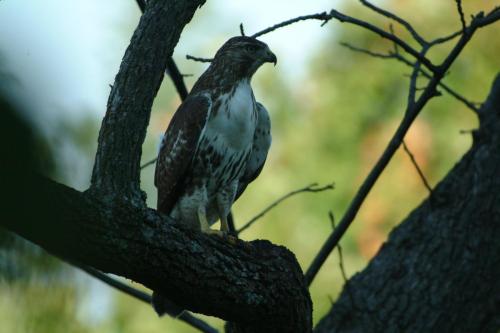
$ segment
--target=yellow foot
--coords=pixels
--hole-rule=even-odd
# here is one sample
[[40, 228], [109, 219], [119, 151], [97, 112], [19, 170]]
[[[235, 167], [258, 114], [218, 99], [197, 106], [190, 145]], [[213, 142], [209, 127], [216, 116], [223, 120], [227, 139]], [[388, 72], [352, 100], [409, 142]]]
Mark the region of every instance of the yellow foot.
[[222, 238], [226, 237], [225, 236], [225, 233], [219, 230], [215, 230], [208, 228], [206, 229], [201, 229], [202, 233], [209, 235], [216, 235]]

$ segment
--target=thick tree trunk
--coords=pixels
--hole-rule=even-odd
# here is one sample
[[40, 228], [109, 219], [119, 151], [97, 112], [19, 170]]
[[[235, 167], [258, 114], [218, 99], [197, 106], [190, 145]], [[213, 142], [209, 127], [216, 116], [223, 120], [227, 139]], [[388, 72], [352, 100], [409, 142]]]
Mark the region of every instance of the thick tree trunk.
[[473, 145], [470, 150], [435, 189], [432, 195], [410, 214], [405, 221], [392, 232], [389, 238], [366, 269], [349, 280], [339, 298], [330, 311], [315, 328], [316, 333], [332, 332], [498, 332], [500, 328], [500, 77], [498, 75], [487, 101], [479, 111], [480, 128], [473, 133]]
[[110, 206], [82, 193], [40, 177], [24, 174], [26, 188], [16, 188], [10, 191], [9, 204], [2, 207], [0, 214], [0, 223], [12, 231], [57, 255], [101, 270], [126, 277], [157, 291], [185, 309], [219, 317], [237, 323], [238, 332], [310, 332], [312, 327], [312, 306], [302, 272], [293, 254], [283, 247], [274, 245], [267, 241], [244, 242], [239, 240], [234, 242], [178, 227], [151, 209], [139, 209], [128, 204]]
[[137, 205], [143, 205], [144, 199], [140, 190], [140, 163], [142, 147], [150, 117], [151, 106], [159, 88], [166, 68], [173, 51], [185, 26], [192, 18], [197, 8], [203, 4], [206, 0], [196, 0], [172, 1], [149, 1], [126, 51], [109, 97], [106, 115], [103, 120], [99, 135], [98, 145], [92, 177], [91, 189], [94, 194], [98, 194], [107, 201], [126, 199]]

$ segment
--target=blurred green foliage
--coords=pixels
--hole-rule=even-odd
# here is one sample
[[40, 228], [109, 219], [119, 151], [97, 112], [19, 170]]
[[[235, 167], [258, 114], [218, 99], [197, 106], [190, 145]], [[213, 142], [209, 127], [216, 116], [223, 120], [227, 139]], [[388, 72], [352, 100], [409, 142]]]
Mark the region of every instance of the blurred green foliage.
[[[380, 60], [340, 47], [339, 42], [347, 42], [360, 47], [381, 52], [391, 50], [393, 45], [371, 33], [353, 26], [333, 21], [317, 31], [328, 36], [317, 50], [304, 77], [292, 82], [277, 69], [265, 68], [255, 77], [254, 84], [257, 98], [270, 109], [273, 125], [273, 143], [268, 161], [261, 175], [234, 206], [235, 222], [240, 226], [270, 203], [285, 193], [313, 182], [325, 183], [336, 182], [336, 190], [315, 194], [302, 194], [283, 203], [241, 236], [248, 240], [264, 238], [292, 249], [305, 270], [332, 228], [327, 216], [330, 209], [339, 220], [362, 181], [381, 153], [404, 112], [410, 69], [394, 60]], [[111, 309], [104, 319], [90, 322], [80, 315], [78, 309], [83, 306], [76, 289], [88, 287], [89, 281], [78, 279], [80, 275], [63, 270], [45, 255], [33, 255], [34, 260], [23, 260], [22, 246], [13, 246], [13, 236], [0, 233], [0, 242], [0, 320], [8, 332], [194, 332], [184, 324], [168, 318], [158, 320], [150, 307], [113, 290]], [[401, 149], [387, 168], [364, 204], [353, 225], [341, 243], [344, 249], [344, 264], [349, 276], [362, 269], [378, 249], [389, 232], [428, 194], [409, 159]], [[431, 184], [435, 185], [470, 146], [471, 136], [459, 132], [477, 127], [477, 118], [462, 104], [445, 93], [428, 104], [405, 139]], [[494, 75], [500, 70], [498, 23], [477, 33], [445, 78], [447, 84], [472, 101], [484, 101]], [[392, 1], [384, 1], [383, 6], [406, 18], [428, 39], [448, 34], [460, 28], [454, 1]], [[169, 81], [163, 83], [153, 110], [150, 129], [144, 146], [143, 161], [148, 161], [156, 155], [157, 143], [179, 101]], [[314, 321], [318, 321], [341, 290], [343, 283], [336, 253], [327, 261], [311, 288], [314, 305]], [[72, 135], [81, 152], [88, 155], [87, 170], [91, 164], [100, 119], [77, 126], [62, 126], [62, 130]], [[389, 22], [357, 4], [348, 3], [338, 9], [387, 28]], [[154, 167], [149, 167], [142, 172], [142, 186], [147, 191], [149, 206], [156, 206], [155, 190], [152, 183]], [[433, 50], [429, 55], [435, 63], [444, 58], [454, 42], [450, 42]], [[491, 9], [486, 2], [464, 2], [464, 12], [469, 13]], [[409, 34], [399, 26], [394, 24], [395, 32], [409, 40]], [[4, 274], [9, 260], [17, 267], [10, 270], [12, 274]], [[59, 170], [62, 179], [70, 177], [71, 171]], [[222, 321], [209, 317], [210, 323], [222, 327]], [[424, 86], [427, 80], [419, 78], [418, 87]], [[190, 70], [200, 69], [200, 65], [194, 65]]]

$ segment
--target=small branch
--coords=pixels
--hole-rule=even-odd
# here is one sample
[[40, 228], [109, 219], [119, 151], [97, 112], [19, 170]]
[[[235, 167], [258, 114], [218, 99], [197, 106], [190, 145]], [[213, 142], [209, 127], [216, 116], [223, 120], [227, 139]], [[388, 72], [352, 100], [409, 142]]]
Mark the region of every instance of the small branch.
[[[354, 300], [352, 296], [351, 290], [349, 288], [347, 275], [345, 271], [343, 256], [342, 248], [340, 244], [340, 242], [337, 246], [339, 259], [339, 268], [345, 285], [347, 290], [348, 290], [349, 296], [353, 305], [354, 305]], [[333, 214], [332, 211], [329, 211], [328, 215], [333, 231], [335, 228], [335, 219]]]
[[239, 28], [240, 28], [240, 32], [241, 36], [245, 36], [245, 33], [243, 23], [240, 23]]
[[[417, 81], [421, 66], [420, 62], [417, 60], [414, 65], [410, 80], [407, 108], [407, 112], [409, 112], [409, 110], [413, 109], [415, 103], [415, 99], [417, 88]], [[425, 53], [426, 53], [428, 49], [428, 45], [422, 46], [422, 50], [420, 54], [425, 57]]]
[[461, 30], [459, 30], [447, 36], [434, 39], [433, 41], [429, 42], [429, 47], [435, 46], [435, 45], [444, 43], [449, 41], [461, 35], [464, 32]]
[[409, 149], [404, 140], [403, 139], [402, 143], [404, 150], [407, 154], [418, 173], [425, 187], [426, 187], [430, 194], [432, 194], [432, 189], [427, 180], [422, 170], [418, 164], [414, 156], [410, 150]]
[[[355, 218], [365, 199], [401, 144], [404, 137], [411, 125], [428, 101], [435, 96], [437, 87], [442, 79], [458, 56], [467, 44], [477, 29], [484, 26], [500, 20], [500, 7], [497, 7], [485, 16], [482, 12], [476, 15], [441, 65], [433, 68], [433, 75], [426, 88], [419, 97], [412, 107], [407, 110], [397, 129], [393, 135], [384, 151], [362, 184], [345, 213], [338, 226], [329, 236], [306, 272], [305, 279], [308, 285], [310, 285], [321, 267], [347, 230]], [[415, 57], [420, 61], [422, 56]]]
[[207, 63], [213, 61], [213, 58], [205, 58], [197, 57], [189, 55], [186, 55], [186, 59], [195, 61], [200, 62], [202, 62]]
[[183, 101], [187, 98], [188, 94], [188, 92], [184, 79], [187, 75], [181, 74], [173, 58], [169, 58], [167, 62], [167, 68], [166, 73], [171, 79], [182, 101]]
[[[361, 53], [372, 56], [377, 58], [386, 59], [394, 59], [403, 63], [411, 67], [415, 67], [415, 64], [404, 57], [404, 56], [397, 52], [397, 46], [396, 51], [385, 54], [371, 51], [366, 49], [357, 47], [345, 42], [342, 42], [339, 44], [345, 47], [352, 51]], [[439, 86], [450, 95], [456, 99], [461, 102], [466, 106], [473, 111], [477, 113], [479, 103], [475, 103], [470, 101], [455, 91], [443, 82], [439, 82]], [[424, 69], [420, 68], [420, 73], [427, 78], [430, 79], [432, 76], [427, 72]]]
[[291, 19], [282, 22], [260, 31], [252, 35], [251, 37], [256, 38], [263, 35], [283, 27], [296, 23], [300, 21], [309, 20], [318, 20], [323, 21], [322, 26], [328, 22], [333, 16], [332, 15], [327, 13], [328, 12], [323, 12], [321, 13], [313, 14], [309, 15], [301, 16]]
[[403, 26], [421, 46], [427, 45], [428, 43], [424, 38], [419, 35], [409, 22], [396, 15], [395, 14], [376, 6], [368, 1], [366, 0], [359, 0], [363, 5], [384, 16], [397, 22]]
[[332, 17], [342, 22], [350, 23], [361, 27], [371, 31], [377, 34], [383, 38], [387, 39], [393, 42], [399, 46], [418, 60], [433, 73], [436, 72], [437, 68], [430, 60], [423, 56], [417, 51], [408, 44], [402, 40], [394, 34], [381, 29], [369, 23], [346, 15], [339, 12], [333, 9], [330, 13]]
[[457, 10], [459, 14], [461, 23], [462, 25], [462, 30], [465, 34], [466, 28], [466, 24], [463, 11], [462, 4], [461, 0], [455, 0], [457, 6]]
[[157, 159], [158, 158], [155, 158], [147, 162], [142, 165], [141, 164], [141, 168], [140, 166], [141, 170], [147, 167], [156, 163]]
[[340, 42], [339, 44], [344, 47], [352, 51], [365, 54], [373, 57], [385, 59], [391, 59], [395, 58], [394, 53], [384, 54], [376, 52], [366, 49], [354, 46], [346, 42]]
[[[147, 293], [132, 287], [115, 279], [104, 273], [94, 268], [65, 259], [64, 260], [70, 264], [82, 270], [93, 277], [126, 294], [151, 306], [152, 297]], [[218, 330], [209, 325], [202, 320], [194, 316], [187, 311], [183, 311], [180, 307], [178, 313], [182, 313], [177, 316], [170, 314], [169, 315], [182, 321], [204, 333], [217, 333]]]
[[321, 192], [323, 191], [330, 190], [334, 189], [334, 183], [328, 184], [319, 188], [317, 183], [313, 183], [303, 188], [289, 192], [272, 203], [262, 211], [246, 223], [240, 229], [236, 231], [237, 235], [248, 228], [254, 223], [275, 207], [285, 200], [297, 194], [306, 192], [311, 193]]

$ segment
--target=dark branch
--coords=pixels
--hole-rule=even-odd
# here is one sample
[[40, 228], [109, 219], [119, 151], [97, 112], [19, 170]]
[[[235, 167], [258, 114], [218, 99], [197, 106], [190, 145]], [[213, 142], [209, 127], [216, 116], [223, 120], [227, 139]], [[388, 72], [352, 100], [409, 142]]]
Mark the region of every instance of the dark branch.
[[291, 197], [297, 194], [302, 193], [315, 193], [334, 189], [334, 183], [328, 184], [324, 186], [318, 187], [318, 183], [314, 183], [302, 188], [298, 189], [290, 192], [281, 197], [273, 202], [262, 211], [242, 226], [236, 233], [238, 236], [242, 232], [248, 228], [267, 213], [282, 202]]
[[392, 33], [389, 33], [369, 23], [346, 15], [333, 9], [328, 13], [324, 12], [320, 13], [302, 16], [292, 19], [287, 20], [258, 32], [251, 36], [256, 38], [262, 35], [283, 27], [300, 21], [314, 19], [323, 21], [322, 25], [323, 25], [333, 18], [341, 22], [347, 22], [362, 27], [371, 31], [386, 39], [391, 40], [417, 59], [430, 70], [433, 72], [437, 69], [427, 58], [421, 56], [416, 50]]
[[184, 27], [191, 19], [195, 11], [205, 1], [201, 0], [190, 0], [178, 4], [168, 1], [163, 2], [154, 1], [147, 5], [145, 13], [141, 17], [139, 24], [126, 51], [108, 100], [107, 111], [100, 130], [94, 167], [92, 175], [90, 191], [106, 200], [128, 200], [133, 204], [139, 206], [144, 204], [144, 197], [140, 190], [140, 161], [142, 150], [142, 146], [150, 116], [151, 107], [160, 85], [169, 59]]
[[458, 13], [459, 15], [462, 27], [462, 31], [465, 32], [466, 28], [467, 28], [464, 16], [463, 7], [462, 9], [462, 4], [461, 0], [455, 0], [457, 8]]
[[175, 87], [181, 99], [181, 100], [185, 100], [188, 96], [188, 92], [184, 79], [187, 75], [181, 74], [175, 62], [172, 57], [170, 57], [167, 62], [167, 68], [166, 72], [169, 76], [174, 84]]
[[[167, 68], [166, 72], [169, 76], [174, 84], [175, 87], [182, 101], [187, 97], [188, 93], [187, 88], [184, 81], [184, 75], [181, 74], [174, 60], [170, 57], [167, 62]], [[143, 14], [146, 6], [146, 0], [136, 0], [137, 4]]]
[[318, 20], [323, 21], [322, 25], [323, 25], [329, 21], [332, 17], [332, 15], [325, 12], [321, 13], [320, 13], [302, 16], [287, 20], [282, 22], [260, 31], [250, 36], [256, 38], [263, 35], [278, 29], [298, 22], [306, 20]]
[[[184, 75], [181, 74], [175, 62], [171, 56], [167, 62], [167, 68], [166, 73], [171, 79], [182, 101], [187, 97], [188, 93], [186, 85], [184, 81]], [[137, 3], [142, 13], [144, 13], [146, 6], [146, 0], [136, 0]]]
[[353, 276], [329, 312], [315, 328], [315, 333], [344, 332], [486, 332], [497, 332], [499, 327], [498, 317], [500, 306], [497, 302], [499, 292], [500, 266], [495, 264], [500, 261], [500, 155], [500, 75], [498, 75], [487, 100], [479, 111], [480, 125], [474, 136], [472, 147], [434, 189], [432, 194], [389, 234], [389, 238], [364, 270]]
[[418, 173], [424, 185], [427, 189], [429, 192], [429, 194], [432, 194], [432, 189], [427, 180], [424, 174], [411, 151], [409, 149], [404, 140], [403, 139], [402, 143], [404, 150], [407, 154]]
[[[413, 68], [413, 70], [410, 79], [408, 98], [407, 107], [407, 112], [411, 112], [409, 111], [414, 107], [416, 95], [417, 87], [417, 81], [419, 73], [420, 73], [421, 63], [417, 60]], [[428, 46], [426, 45], [422, 47], [422, 51], [419, 53], [424, 57], [426, 56], [425, 55], [428, 50]]]
[[[389, 53], [385, 54], [372, 51], [362, 48], [357, 47], [345, 42], [341, 42], [340, 44], [345, 47], [353, 51], [369, 55], [370, 56], [383, 59], [394, 59], [403, 63], [410, 67], [414, 68], [415, 64], [400, 54], [396, 48], [394, 52]], [[478, 104], [470, 101], [455, 91], [447, 85], [441, 81], [439, 84], [440, 87], [450, 95], [456, 99], [461, 102], [467, 107], [476, 113], [478, 110]], [[428, 72], [421, 68], [420, 69], [420, 73], [429, 79], [432, 77]]]
[[[329, 255], [338, 243], [353, 221], [366, 197], [400, 145], [405, 135], [413, 122], [423, 108], [432, 97], [436, 96], [436, 89], [442, 79], [453, 63], [466, 45], [477, 29], [500, 19], [500, 9], [495, 9], [487, 15], [479, 14], [474, 18], [469, 26], [457, 42], [442, 64], [434, 69], [433, 75], [425, 89], [413, 105], [409, 105], [401, 122], [383, 153], [364, 181], [345, 213], [338, 226], [328, 238], [311, 264], [305, 275], [308, 286], [310, 284]], [[419, 56], [415, 58], [421, 60]]]
[[[12, 231], [57, 255], [63, 253], [65, 258], [102, 271], [126, 277], [166, 296], [181, 308], [214, 316], [237, 323], [246, 332], [277, 331], [276, 327], [289, 327], [288, 332], [310, 332], [312, 324], [311, 315], [311, 303], [301, 270], [293, 254], [284, 248], [265, 241], [242, 242], [238, 241], [231, 243], [226, 240], [181, 228], [151, 209], [134, 207], [127, 203], [119, 203], [109, 206], [90, 195], [85, 195], [67, 187], [39, 177], [27, 175], [25, 186], [10, 199], [14, 202], [22, 202], [26, 212], [10, 211], [15, 208], [3, 209], [0, 213], [0, 223]], [[30, 212], [37, 212], [35, 220], [31, 217]], [[200, 280], [200, 276], [208, 277]]]
[[240, 32], [241, 36], [245, 36], [245, 33], [243, 23], [240, 23], [239, 28], [240, 28]]
[[186, 55], [186, 59], [195, 61], [200, 62], [202, 62], [207, 63], [212, 61], [214, 59], [210, 58], [205, 58], [197, 57], [189, 55]]
[[[134, 288], [113, 278], [108, 275], [88, 266], [78, 264], [70, 261], [69, 263], [79, 268], [84, 271], [90, 275], [115, 288], [127, 294], [132, 297], [137, 299], [151, 306], [152, 297], [148, 294], [140, 290]], [[179, 320], [183, 321], [191, 326], [196, 328], [200, 331], [206, 333], [217, 333], [217, 330], [198, 318], [194, 316], [186, 311], [184, 311], [177, 317]], [[179, 308], [179, 313], [183, 310]]]
[[151, 159], [151, 160], [147, 162], [142, 165], [141, 164], [141, 169], [143, 169], [147, 167], [156, 163], [157, 159], [158, 158], [155, 158]]
[[422, 47], [428, 44], [428, 43], [424, 38], [420, 36], [410, 23], [398, 16], [393, 13], [378, 7], [366, 0], [359, 0], [363, 5], [384, 16], [397, 22], [403, 26]]

